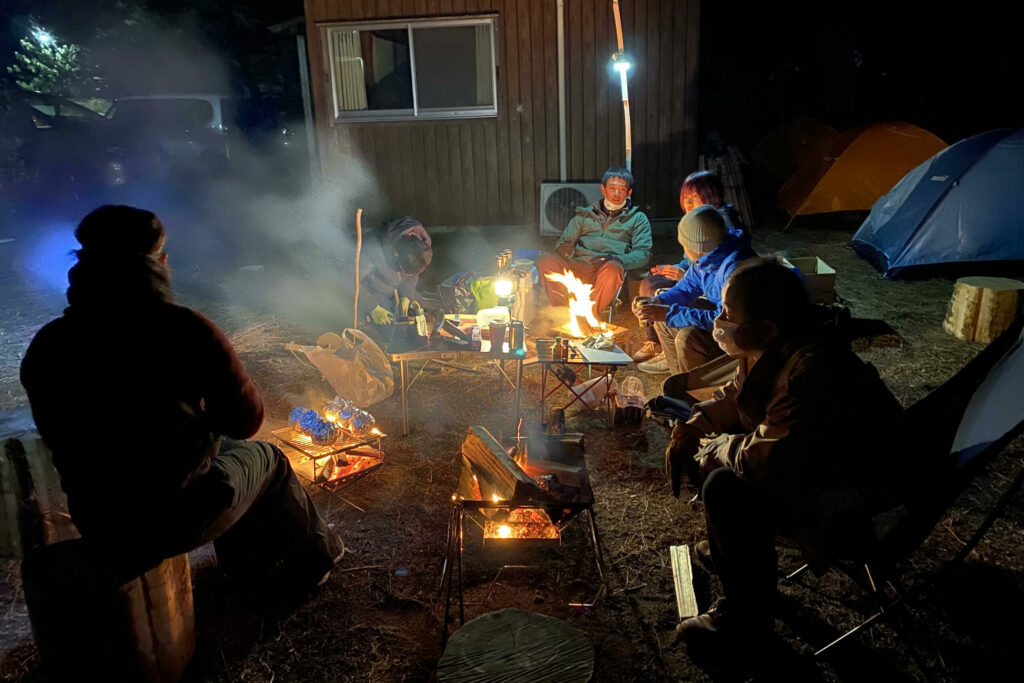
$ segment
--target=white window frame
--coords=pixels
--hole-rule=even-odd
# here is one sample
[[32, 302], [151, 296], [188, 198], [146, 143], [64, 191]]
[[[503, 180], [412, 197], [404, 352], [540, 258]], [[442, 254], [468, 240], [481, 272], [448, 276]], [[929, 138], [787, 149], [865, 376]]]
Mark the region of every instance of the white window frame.
[[[364, 22], [334, 22], [321, 26], [321, 40], [324, 62], [327, 66], [330, 90], [329, 95], [333, 122], [433, 120], [498, 117], [496, 27], [497, 15], [444, 19], [405, 19]], [[419, 107], [415, 51], [413, 31], [417, 29], [476, 25], [488, 25], [490, 29], [492, 104], [457, 108], [433, 108], [427, 109]], [[408, 32], [413, 103], [413, 109], [391, 110], [343, 110], [339, 108], [337, 96], [338, 78], [331, 34], [337, 30], [358, 31], [379, 30], [403, 28]]]

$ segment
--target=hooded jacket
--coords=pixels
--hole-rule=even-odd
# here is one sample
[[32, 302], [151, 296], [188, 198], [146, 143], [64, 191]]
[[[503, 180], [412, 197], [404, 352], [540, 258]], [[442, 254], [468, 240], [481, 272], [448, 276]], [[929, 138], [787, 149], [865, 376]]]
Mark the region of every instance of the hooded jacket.
[[406, 235], [413, 236], [426, 243], [429, 248], [432, 244], [431, 237], [419, 221], [407, 216], [390, 222], [366, 236], [360, 259], [360, 294], [358, 306], [360, 319], [365, 319], [375, 307], [379, 306], [393, 312], [395, 307], [394, 297], [397, 289], [399, 297], [414, 299], [417, 295], [418, 274], [405, 273], [394, 257], [395, 247], [400, 239]]
[[[712, 330], [714, 318], [721, 312], [722, 300], [722, 289], [734, 269], [743, 261], [757, 256], [749, 245], [749, 240], [735, 237], [730, 234], [730, 238], [689, 266], [683, 277], [671, 288], [653, 298], [652, 302], [671, 306], [664, 322], [671, 328], [696, 327], [706, 330]], [[690, 304], [702, 296], [715, 305], [715, 310], [693, 308]]]
[[570, 221], [555, 246], [555, 253], [563, 253], [565, 244], [572, 247], [568, 259], [591, 265], [596, 258], [612, 256], [619, 260], [626, 271], [643, 268], [648, 264], [652, 242], [650, 222], [644, 213], [628, 199], [626, 207], [618, 214], [612, 217], [604, 208], [602, 199], [592, 206], [578, 207], [575, 215]]

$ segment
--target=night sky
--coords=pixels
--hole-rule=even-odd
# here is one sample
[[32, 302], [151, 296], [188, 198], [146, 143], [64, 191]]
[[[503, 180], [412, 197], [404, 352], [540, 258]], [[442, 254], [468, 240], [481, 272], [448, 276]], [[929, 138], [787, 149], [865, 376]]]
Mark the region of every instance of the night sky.
[[[936, 3], [905, 7], [904, 3], [871, 1], [856, 3], [797, 2], [763, 3], [705, 1], [702, 6], [702, 57], [699, 92], [701, 134], [716, 130], [721, 138], [747, 150], [776, 125], [800, 117], [813, 117], [841, 130], [857, 125], [900, 119], [926, 128], [949, 142], [992, 128], [1019, 125], [1024, 118], [1020, 89], [1024, 74], [1017, 24], [1009, 19], [1009, 6], [987, 1], [945, 10]], [[264, 27], [302, 14], [302, 1], [201, 2], [197, 0], [149, 0], [146, 10], [180, 32], [197, 31], [196, 40], [225, 61], [232, 85], [272, 79], [276, 73], [292, 73], [290, 65], [278, 70], [266, 53]], [[0, 64], [5, 68], [32, 14], [64, 38], [85, 43], [95, 39], [95, 26], [109, 21], [123, 3], [107, 0], [92, 2], [4, 0], [0, 38]]]

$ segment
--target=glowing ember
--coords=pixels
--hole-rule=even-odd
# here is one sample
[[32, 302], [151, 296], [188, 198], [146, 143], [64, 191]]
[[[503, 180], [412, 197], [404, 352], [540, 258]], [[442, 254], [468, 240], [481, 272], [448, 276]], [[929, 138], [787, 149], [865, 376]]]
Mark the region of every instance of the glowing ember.
[[371, 430], [371, 434], [374, 435], [381, 435], [383, 434], [380, 430], [376, 428], [372, 428]]
[[545, 276], [549, 279], [562, 284], [567, 288], [569, 296], [569, 314], [568, 331], [572, 336], [580, 338], [586, 337], [579, 325], [578, 318], [583, 318], [592, 328], [597, 329], [601, 324], [594, 315], [595, 303], [591, 297], [593, 286], [588, 283], [584, 283], [570, 271], [566, 270], [561, 273], [550, 273]]
[[551, 523], [550, 519], [543, 510], [532, 508], [519, 508], [510, 510], [508, 519], [504, 522], [492, 521], [486, 522], [484, 526], [484, 539], [517, 539], [540, 540], [558, 540], [560, 536], [558, 527]]
[[492, 494], [492, 498], [493, 502], [497, 503], [501, 501], [501, 498], [496, 494]]

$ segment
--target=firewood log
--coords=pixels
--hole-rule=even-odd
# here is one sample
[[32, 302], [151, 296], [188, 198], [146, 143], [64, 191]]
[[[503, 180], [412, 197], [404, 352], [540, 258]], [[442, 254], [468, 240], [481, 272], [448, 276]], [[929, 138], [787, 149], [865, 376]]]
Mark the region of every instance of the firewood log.
[[480, 487], [485, 497], [497, 495], [500, 500], [511, 500], [522, 501], [542, 497], [542, 492], [531, 477], [510, 457], [504, 447], [482, 426], [471, 426], [462, 447], [462, 454], [471, 464], [478, 478]]
[[1013, 323], [1019, 311], [1019, 291], [1024, 289], [1024, 282], [1005, 278], [983, 277], [969, 277], [959, 279], [956, 283], [943, 326], [946, 331], [960, 339], [989, 343]]

